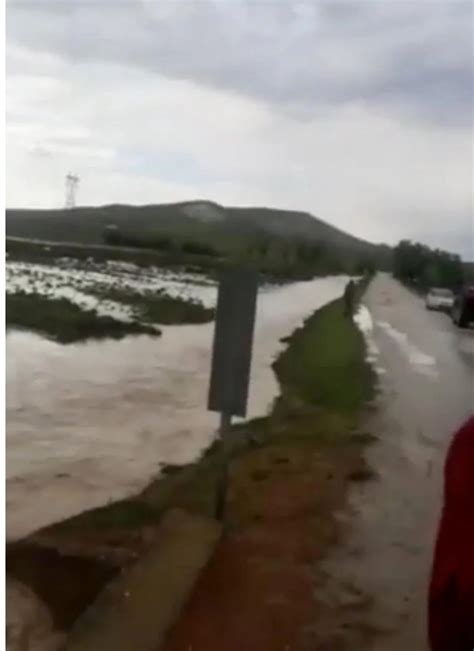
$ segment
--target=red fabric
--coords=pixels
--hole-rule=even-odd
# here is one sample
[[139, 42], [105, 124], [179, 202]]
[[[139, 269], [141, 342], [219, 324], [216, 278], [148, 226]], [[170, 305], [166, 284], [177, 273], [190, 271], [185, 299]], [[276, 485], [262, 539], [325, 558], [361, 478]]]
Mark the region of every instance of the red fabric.
[[429, 637], [432, 651], [473, 651], [474, 647], [474, 416], [456, 433], [448, 453], [445, 469], [444, 505], [435, 550], [429, 597]]

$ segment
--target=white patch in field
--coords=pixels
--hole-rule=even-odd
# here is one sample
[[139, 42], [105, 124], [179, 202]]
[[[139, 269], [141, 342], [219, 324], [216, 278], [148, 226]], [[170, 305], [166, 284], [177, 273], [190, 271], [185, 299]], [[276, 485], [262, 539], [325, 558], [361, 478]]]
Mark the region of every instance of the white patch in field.
[[187, 216], [202, 222], [210, 222], [223, 221], [225, 218], [225, 213], [221, 208], [208, 202], [195, 202], [186, 205], [181, 208], [182, 212]]
[[65, 280], [60, 276], [36, 271], [34, 275], [11, 273], [10, 265], [7, 265], [6, 288], [7, 293], [23, 292], [27, 294], [35, 294], [55, 299], [64, 298], [84, 310], [93, 310], [100, 316], [109, 316], [121, 321], [128, 322], [134, 319], [134, 311], [132, 307], [111, 300], [98, 298], [78, 288], [78, 284], [61, 284]]
[[[81, 306], [95, 309], [105, 302], [94, 296], [94, 289], [102, 288], [106, 290], [112, 288], [128, 290], [139, 295], [162, 292], [174, 298], [182, 298], [186, 300], [200, 302], [207, 308], [215, 307], [217, 296], [217, 284], [203, 275], [165, 270], [154, 267], [142, 268], [125, 262], [89, 263], [85, 266], [78, 266], [77, 262], [63, 257], [55, 266], [17, 262], [6, 262], [6, 293], [22, 291], [55, 297], [65, 297]], [[132, 318], [133, 310], [117, 302], [107, 301], [114, 304], [114, 313], [121, 313], [125, 319]]]

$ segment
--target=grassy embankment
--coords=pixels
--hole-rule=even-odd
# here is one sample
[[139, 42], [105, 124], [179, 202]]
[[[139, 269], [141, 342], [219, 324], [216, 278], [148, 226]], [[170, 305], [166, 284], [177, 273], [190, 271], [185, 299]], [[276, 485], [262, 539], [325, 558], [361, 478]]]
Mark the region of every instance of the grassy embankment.
[[[310, 499], [304, 508], [311, 518], [311, 549], [321, 555], [338, 533], [333, 514], [343, 503], [349, 482], [371, 478], [361, 453], [372, 437], [361, 429], [361, 412], [374, 393], [374, 375], [365, 360], [365, 341], [354, 323], [343, 314], [342, 301], [338, 300], [315, 312], [287, 341], [288, 346], [275, 363], [274, 369], [281, 386], [281, 393], [269, 415], [232, 428], [230, 481], [227, 508], [228, 534], [273, 522], [281, 508], [280, 502], [274, 507], [274, 488], [282, 483], [288, 509], [300, 509]], [[175, 506], [212, 516], [215, 508], [216, 488], [222, 462], [220, 444], [216, 441], [197, 462], [185, 467], [165, 467], [160, 477], [151, 483], [141, 494], [79, 515], [42, 531], [23, 543], [10, 545], [7, 551], [9, 572], [31, 585], [50, 606], [60, 628], [67, 628], [91, 598], [90, 584], [95, 583], [94, 593], [110, 574], [97, 570], [97, 556], [106, 567], [114, 567], [127, 562], [144, 548], [150, 532], [158, 523], [164, 510]], [[26, 562], [25, 558], [37, 553], [37, 541], [58, 547], [71, 545], [92, 560], [87, 593], [81, 592], [82, 569], [78, 576], [74, 574], [76, 561], [70, 557], [58, 563], [56, 580], [40, 569], [41, 564]], [[54, 586], [55, 581], [69, 581], [70, 599], [59, 598]], [[303, 493], [294, 492], [297, 480], [317, 482], [317, 490], [303, 483]]]

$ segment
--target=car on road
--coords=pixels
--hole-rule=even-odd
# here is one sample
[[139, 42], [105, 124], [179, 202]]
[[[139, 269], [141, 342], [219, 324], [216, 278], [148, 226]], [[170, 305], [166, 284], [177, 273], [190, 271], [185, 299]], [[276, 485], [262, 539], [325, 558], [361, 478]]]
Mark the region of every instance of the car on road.
[[440, 288], [431, 288], [427, 293], [425, 300], [426, 309], [446, 311], [449, 312], [453, 307], [455, 300], [454, 293], [450, 289]]
[[452, 320], [458, 327], [463, 328], [467, 327], [469, 323], [474, 322], [474, 285], [468, 286], [459, 292], [455, 299], [451, 312]]

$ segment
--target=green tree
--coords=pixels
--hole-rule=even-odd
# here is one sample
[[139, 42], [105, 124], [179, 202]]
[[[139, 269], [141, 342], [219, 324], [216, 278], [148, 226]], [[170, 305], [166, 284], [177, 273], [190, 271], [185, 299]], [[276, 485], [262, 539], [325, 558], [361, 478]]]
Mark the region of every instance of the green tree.
[[393, 259], [393, 274], [404, 283], [416, 285], [425, 289], [431, 286], [445, 287], [455, 289], [463, 283], [463, 265], [459, 256], [439, 249], [433, 250], [422, 244], [403, 240], [394, 248]]

